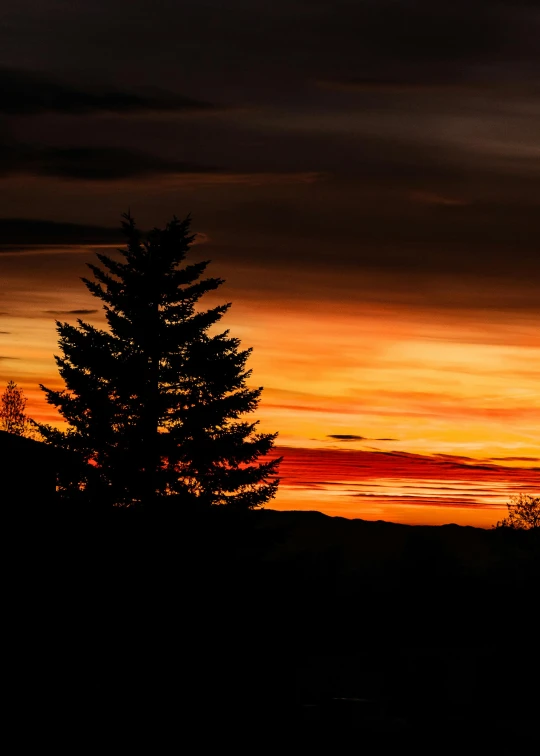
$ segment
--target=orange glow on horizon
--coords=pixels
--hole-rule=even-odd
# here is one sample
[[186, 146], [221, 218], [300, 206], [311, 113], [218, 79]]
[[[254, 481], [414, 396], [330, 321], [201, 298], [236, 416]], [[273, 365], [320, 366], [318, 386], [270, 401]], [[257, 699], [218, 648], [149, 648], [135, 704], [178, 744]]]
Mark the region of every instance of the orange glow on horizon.
[[[222, 325], [254, 351], [248, 365], [253, 371], [251, 384], [265, 386], [256, 416], [263, 431], [279, 431], [278, 445], [286, 448], [278, 497], [268, 505], [283, 509], [314, 509], [335, 515], [428, 524], [450, 522], [488, 527], [501, 518], [502, 508], [510, 495], [520, 491], [534, 493], [540, 488], [540, 317], [537, 313], [424, 308], [322, 298], [323, 284], [310, 297], [286, 298], [280, 303], [254, 295], [261, 282], [260, 271], [230, 267], [222, 272], [228, 283], [215, 296], [215, 302], [234, 302]], [[28, 397], [28, 413], [38, 420], [60, 424], [61, 420], [46, 404], [38, 383], [54, 388], [61, 386], [53, 357], [58, 351], [54, 319], [75, 321], [78, 316], [98, 326], [104, 322], [99, 302], [92, 298], [79, 280], [93, 254], [89, 248], [29, 253], [24, 258], [36, 271], [11, 277], [2, 293], [0, 388], [13, 378]], [[59, 272], [53, 287], [49, 265]], [[447, 468], [441, 455], [450, 455]]]

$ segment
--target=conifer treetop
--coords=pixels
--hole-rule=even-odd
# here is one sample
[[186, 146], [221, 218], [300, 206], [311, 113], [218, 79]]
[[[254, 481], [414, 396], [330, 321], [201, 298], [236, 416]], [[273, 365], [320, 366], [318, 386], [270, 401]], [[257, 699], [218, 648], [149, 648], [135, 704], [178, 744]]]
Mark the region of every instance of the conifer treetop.
[[231, 306], [231, 302], [204, 309], [199, 307], [199, 300], [225, 283], [220, 277], [204, 277], [209, 261], [185, 262], [195, 236], [190, 233], [190, 216], [181, 221], [176, 216], [162, 229], [153, 229], [144, 239], [130, 214], [125, 214], [122, 225], [127, 241], [121, 260], [99, 253], [95, 262], [88, 265], [93, 277], [82, 279], [91, 294], [102, 301], [109, 329], [99, 329], [79, 319], [76, 325], [56, 322], [61, 354], [55, 358], [66, 388], [58, 392], [43, 387], [48, 402], [57, 408], [69, 424], [66, 433], [41, 425], [42, 434], [52, 443], [78, 450], [85, 461], [92, 463], [74, 484], [78, 492], [96, 490], [115, 504], [127, 505], [176, 500], [192, 508], [225, 505], [246, 508], [258, 507], [275, 495], [278, 483], [276, 473], [279, 460], [258, 461], [271, 451], [277, 434], [257, 433], [258, 421], [248, 422], [245, 417], [257, 408], [262, 388], [248, 385], [252, 372], [245, 366], [252, 349], [240, 349], [240, 340], [216, 328]]

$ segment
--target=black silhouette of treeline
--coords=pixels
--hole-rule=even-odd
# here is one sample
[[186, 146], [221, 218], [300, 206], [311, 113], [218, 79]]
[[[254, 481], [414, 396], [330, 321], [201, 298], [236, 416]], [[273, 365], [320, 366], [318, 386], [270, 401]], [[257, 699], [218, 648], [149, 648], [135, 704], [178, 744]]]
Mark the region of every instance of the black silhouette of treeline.
[[[503, 743], [512, 750], [537, 718], [536, 693], [523, 693], [535, 676], [537, 594], [540, 575], [539, 545], [534, 532], [475, 529], [456, 526], [424, 527], [332, 518], [313, 512], [235, 511], [217, 508], [198, 516], [160, 510], [114, 509], [84, 512], [71, 507], [56, 517], [34, 518], [10, 535], [9, 553], [15, 552], [18, 597], [38, 620], [23, 624], [30, 651], [53, 631], [75, 669], [77, 690], [82, 683], [116, 713], [126, 707], [144, 722], [152, 715], [179, 737], [188, 732], [216, 744], [247, 738], [294, 737], [315, 747], [322, 738], [327, 746], [353, 736], [363, 748], [422, 743], [443, 733], [454, 746], [472, 729], [477, 745]], [[100, 652], [110, 659], [104, 691]], [[48, 640], [42, 654], [51, 654]]]

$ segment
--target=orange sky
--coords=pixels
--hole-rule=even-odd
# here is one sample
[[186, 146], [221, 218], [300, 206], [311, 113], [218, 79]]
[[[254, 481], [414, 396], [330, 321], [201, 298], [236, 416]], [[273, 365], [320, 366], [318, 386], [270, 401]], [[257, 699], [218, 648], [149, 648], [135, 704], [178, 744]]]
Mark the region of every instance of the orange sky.
[[[224, 271], [228, 280], [215, 299], [234, 301], [225, 323], [245, 346], [252, 346], [253, 384], [265, 386], [258, 414], [263, 431], [277, 431], [284, 456], [279, 494], [272, 507], [314, 509], [342, 516], [433, 524], [452, 522], [488, 527], [496, 521], [511, 493], [538, 491], [540, 415], [540, 321], [531, 315], [455, 310], [357, 302], [311, 301], [306, 297], [280, 300], [256, 295], [261, 270], [230, 266]], [[2, 294], [0, 383], [14, 378], [29, 398], [28, 413], [40, 420], [60, 421], [45, 403], [37, 384], [59, 385], [53, 355], [56, 351], [55, 318], [103, 323], [102, 312], [78, 278], [93, 255], [92, 249], [71, 247], [12, 253], [24, 267], [6, 276]], [[60, 288], [53, 288], [44, 271], [61, 270]], [[194, 246], [192, 254], [202, 256], [205, 244]], [[10, 253], [0, 258], [8, 270]]]

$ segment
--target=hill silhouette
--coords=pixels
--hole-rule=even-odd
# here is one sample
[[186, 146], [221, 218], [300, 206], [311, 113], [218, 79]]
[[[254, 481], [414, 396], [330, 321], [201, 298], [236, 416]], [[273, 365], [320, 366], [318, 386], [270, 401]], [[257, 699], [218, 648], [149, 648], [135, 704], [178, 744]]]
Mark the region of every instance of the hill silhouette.
[[[43, 665], [43, 659], [70, 657], [71, 685], [87, 685], [116, 711], [115, 692], [121, 691], [122, 705], [159, 717], [165, 726], [193, 727], [197, 716], [213, 725], [204, 738], [242, 737], [258, 728], [257, 741], [291, 732], [304, 743], [357, 735], [366, 750], [379, 744], [418, 743], [445, 731], [452, 742], [473, 726], [479, 744], [506, 742], [512, 748], [529, 730], [537, 711], [534, 697], [520, 697], [519, 706], [511, 706], [530, 672], [529, 663], [516, 658], [514, 643], [533, 629], [540, 565], [537, 534], [454, 526], [424, 527], [333, 518], [314, 512], [249, 511], [240, 514], [217, 509], [206, 515], [185, 517], [168, 511], [84, 511], [63, 505], [54, 510], [25, 509], [23, 502], [8, 523], [12, 563], [17, 565], [14, 598], [23, 611], [14, 612], [34, 664]], [[104, 690], [98, 670], [106, 658], [110, 691]], [[41, 618], [37, 636], [35, 618]]]

